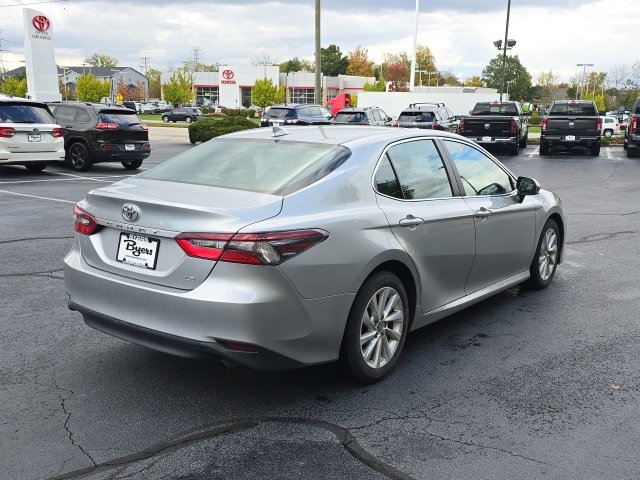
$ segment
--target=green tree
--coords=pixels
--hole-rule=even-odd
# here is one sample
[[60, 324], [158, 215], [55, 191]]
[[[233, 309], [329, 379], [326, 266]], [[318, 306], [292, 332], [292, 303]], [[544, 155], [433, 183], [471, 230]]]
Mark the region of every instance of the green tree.
[[458, 77], [448, 70], [443, 70], [445, 71], [438, 72], [437, 81], [437, 85], [462, 86], [462, 82], [458, 79]]
[[111, 97], [111, 83], [109, 80], [101, 81], [96, 79], [93, 75], [88, 74], [86, 75], [82, 75], [78, 77], [76, 89], [77, 89], [78, 100], [88, 102], [99, 102], [104, 97]]
[[374, 62], [368, 59], [368, 50], [360, 46], [359, 46], [354, 50], [348, 53], [348, 64], [346, 72], [348, 75], [352, 75], [368, 77], [374, 76]]
[[281, 103], [285, 103], [286, 99], [286, 90], [285, 85], [279, 85], [277, 89], [276, 102], [276, 103], [280, 104]]
[[26, 77], [14, 76], [16, 77], [10, 77], [3, 81], [1, 85], [1, 91], [7, 95], [11, 95], [15, 97], [26, 97], [27, 91], [27, 84]]
[[[518, 56], [506, 56], [505, 82], [504, 83], [506, 93], [507, 82], [509, 82], [509, 92], [510, 98], [517, 100], [530, 100], [531, 76], [527, 70], [521, 63]], [[502, 54], [497, 54], [482, 71], [482, 79], [484, 84], [490, 88], [496, 88], [499, 92], [502, 88], [503, 58]]]
[[159, 99], [161, 96], [161, 73], [159, 70], [151, 68], [147, 73], [149, 93], [149, 98], [155, 98]]
[[[419, 70], [423, 72], [432, 72], [431, 77], [432, 81], [435, 79], [434, 74], [438, 71], [435, 64], [435, 57], [427, 46], [422, 45], [418, 45], [416, 49], [416, 70]], [[429, 74], [419, 73], [416, 76], [416, 85], [423, 85], [428, 83]], [[410, 63], [409, 68], [410, 70]]]
[[539, 100], [544, 105], [549, 105], [552, 101], [554, 92], [558, 85], [559, 77], [553, 74], [552, 69], [547, 72], [541, 72], [538, 76], [536, 82], [538, 88], [531, 91], [532, 100]]
[[303, 71], [314, 71], [316, 66], [310, 61], [306, 60], [302, 60], [297, 57], [293, 58], [284, 62], [279, 65], [281, 73], [285, 73]]
[[382, 92], [386, 91], [386, 82], [384, 79], [380, 79], [374, 83], [365, 83], [363, 86], [363, 90], [366, 91]]
[[466, 79], [464, 83], [465, 86], [474, 87], [481, 87], [483, 86], [482, 79], [481, 77], [476, 75], [477, 76], [472, 76]]
[[194, 95], [193, 88], [193, 74], [186, 65], [179, 69], [174, 70], [168, 82], [162, 85], [164, 99], [170, 104], [175, 105], [186, 104], [193, 100]]
[[86, 57], [83, 62], [95, 67], [114, 67], [118, 65], [118, 59], [114, 57], [102, 54], [95, 53], [88, 57]]
[[[349, 61], [349, 59], [341, 53], [340, 48], [333, 43], [326, 48], [321, 48], [321, 54], [320, 52], [322, 71], [325, 76], [337, 76], [342, 74], [346, 74]], [[312, 71], [316, 71], [314, 67]]]
[[263, 79], [261, 80], [256, 80], [252, 92], [252, 103], [262, 108], [268, 107], [277, 103], [278, 97], [278, 88], [273, 83], [271, 79]]

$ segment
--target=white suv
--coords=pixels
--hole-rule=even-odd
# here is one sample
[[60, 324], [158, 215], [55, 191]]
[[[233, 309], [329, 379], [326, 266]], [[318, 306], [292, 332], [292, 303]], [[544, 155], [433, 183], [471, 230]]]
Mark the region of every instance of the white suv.
[[617, 117], [613, 116], [601, 116], [602, 122], [602, 128], [601, 135], [608, 137], [615, 135], [622, 133], [621, 132], [620, 124]]
[[46, 104], [21, 98], [0, 96], [0, 165], [23, 165], [30, 171], [42, 171], [48, 161], [64, 161], [65, 157], [63, 130], [56, 122]]

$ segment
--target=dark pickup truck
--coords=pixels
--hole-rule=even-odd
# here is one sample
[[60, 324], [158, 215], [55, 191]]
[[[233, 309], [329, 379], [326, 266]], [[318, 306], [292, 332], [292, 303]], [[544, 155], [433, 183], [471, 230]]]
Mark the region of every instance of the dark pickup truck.
[[528, 139], [528, 125], [519, 102], [478, 102], [468, 116], [462, 117], [458, 128], [458, 134], [467, 137], [484, 146], [495, 145], [507, 146], [512, 155], [518, 155], [520, 148], [526, 147]]
[[594, 101], [576, 100], [553, 101], [547, 115], [542, 119], [540, 145], [540, 156], [547, 155], [551, 147], [560, 147], [571, 148], [578, 147], [589, 148], [591, 156], [598, 156], [600, 153], [602, 122]]
[[640, 97], [634, 103], [629, 115], [627, 126], [625, 130], [624, 141], [624, 149], [626, 149], [628, 158], [639, 157], [640, 155]]

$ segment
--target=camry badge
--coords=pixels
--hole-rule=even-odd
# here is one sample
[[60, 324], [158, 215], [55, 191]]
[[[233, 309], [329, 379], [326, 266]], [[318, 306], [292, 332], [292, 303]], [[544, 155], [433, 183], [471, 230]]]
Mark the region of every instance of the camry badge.
[[139, 212], [137, 207], [135, 205], [131, 204], [124, 204], [122, 208], [122, 215], [125, 220], [129, 221], [133, 221], [137, 220], [139, 216]]

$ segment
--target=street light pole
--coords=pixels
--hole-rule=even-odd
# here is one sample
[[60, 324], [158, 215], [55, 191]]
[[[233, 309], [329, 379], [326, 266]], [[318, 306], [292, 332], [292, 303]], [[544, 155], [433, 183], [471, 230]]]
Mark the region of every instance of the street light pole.
[[[594, 64], [586, 63], [579, 63], [581, 64], [576, 64], [577, 67], [583, 67], [583, 72], [581, 84], [581, 89], [583, 95], [584, 93], [584, 83], [586, 75], [586, 68], [589, 66], [594, 66]], [[578, 97], [578, 89], [576, 86], [576, 94], [575, 98], [577, 101]]]
[[509, 24], [510, 10], [511, 0], [508, 0], [508, 4], [506, 22], [505, 35], [503, 45], [503, 54], [502, 77], [502, 83], [500, 95], [500, 103], [503, 99], [503, 94], [505, 86], [506, 64], [506, 58], [508, 38], [508, 30]]

